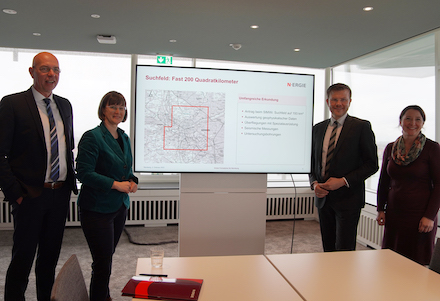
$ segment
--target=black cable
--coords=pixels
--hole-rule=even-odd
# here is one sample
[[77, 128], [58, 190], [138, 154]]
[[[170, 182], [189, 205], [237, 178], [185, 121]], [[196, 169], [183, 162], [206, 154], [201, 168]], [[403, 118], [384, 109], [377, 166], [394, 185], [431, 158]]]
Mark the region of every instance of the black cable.
[[126, 234], [130, 243], [137, 245], [152, 245], [150, 246], [157, 245], [161, 245], [174, 243], [178, 243], [178, 241], [167, 241], [155, 243], [141, 243], [133, 241], [131, 236], [130, 234], [124, 226], [124, 231]]
[[296, 208], [295, 203], [296, 205], [297, 192], [295, 182], [292, 174], [291, 175], [290, 173], [294, 189], [293, 207], [293, 226], [292, 231], [291, 248], [291, 254], [293, 253], [293, 249], [294, 233], [296, 217]]

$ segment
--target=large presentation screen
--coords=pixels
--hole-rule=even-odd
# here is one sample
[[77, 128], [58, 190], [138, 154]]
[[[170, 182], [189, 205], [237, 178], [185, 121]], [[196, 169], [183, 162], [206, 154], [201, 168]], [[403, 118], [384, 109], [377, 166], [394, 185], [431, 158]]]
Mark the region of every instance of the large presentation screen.
[[311, 139], [313, 116], [314, 75], [179, 67], [137, 65], [136, 77], [134, 151], [134, 168], [136, 172], [169, 173], [173, 172], [234, 173], [310, 173]]

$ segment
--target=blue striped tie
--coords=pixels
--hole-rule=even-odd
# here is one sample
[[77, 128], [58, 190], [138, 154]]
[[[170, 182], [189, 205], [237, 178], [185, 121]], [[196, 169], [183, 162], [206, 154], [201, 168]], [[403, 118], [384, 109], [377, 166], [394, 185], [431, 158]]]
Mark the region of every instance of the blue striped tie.
[[336, 136], [336, 131], [338, 126], [338, 122], [336, 120], [333, 125], [333, 127], [330, 138], [328, 147], [326, 159], [325, 173], [324, 177], [326, 181], [329, 177], [329, 170], [331, 159], [332, 159], [335, 146]]
[[55, 122], [50, 104], [50, 99], [45, 97], [44, 102], [46, 103], [46, 107], [49, 119], [50, 129], [51, 151], [51, 155], [50, 159], [51, 165], [50, 178], [55, 182], [58, 180], [59, 176], [59, 162], [58, 145], [58, 141], [56, 127]]

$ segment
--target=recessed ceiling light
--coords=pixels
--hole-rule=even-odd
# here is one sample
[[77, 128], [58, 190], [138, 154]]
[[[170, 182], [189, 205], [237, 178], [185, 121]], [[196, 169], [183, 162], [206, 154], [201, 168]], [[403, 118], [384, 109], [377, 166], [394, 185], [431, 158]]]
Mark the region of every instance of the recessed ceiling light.
[[238, 50], [241, 49], [242, 45], [238, 43], [232, 43], [228, 45], [234, 49], [234, 50]]
[[171, 43], [175, 43], [178, 41], [174, 39], [170, 39], [169, 42]]
[[367, 6], [369, 7], [364, 7], [363, 10], [366, 11], [372, 11], [373, 9], [373, 7]]
[[41, 33], [35, 32], [32, 34], [35, 36], [41, 36]]
[[13, 15], [17, 14], [17, 11], [16, 11], [12, 9], [3, 9], [3, 11], [4, 13]]
[[257, 25], [251, 25], [250, 27], [253, 29], [257, 29], [260, 27]]
[[299, 52], [301, 50], [299, 48], [295, 48], [294, 50], [295, 52]]
[[100, 18], [100, 15], [98, 14], [92, 14], [91, 17], [96, 19]]

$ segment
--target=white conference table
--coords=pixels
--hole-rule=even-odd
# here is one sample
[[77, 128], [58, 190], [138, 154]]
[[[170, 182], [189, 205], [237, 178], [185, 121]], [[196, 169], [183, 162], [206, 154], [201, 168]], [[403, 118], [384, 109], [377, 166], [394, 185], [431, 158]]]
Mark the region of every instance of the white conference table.
[[387, 300], [410, 301], [427, 300], [431, 301], [440, 300], [440, 275], [390, 250], [366, 250], [362, 251], [321, 253], [295, 254], [267, 255], [268, 260], [276, 267], [285, 278], [305, 300], [310, 301], [336, 300], [340, 301]]
[[[273, 301], [275, 300], [298, 301], [302, 299], [291, 286], [273, 266], [264, 255], [244, 255], [240, 256], [218, 256], [196, 257], [164, 257], [163, 268], [152, 268], [150, 258], [139, 258], [137, 264], [136, 275], [143, 273], [166, 274], [170, 278], [195, 278], [204, 280], [199, 297], [198, 301]], [[136, 300], [141, 301], [146, 299], [133, 298], [132, 301]]]

